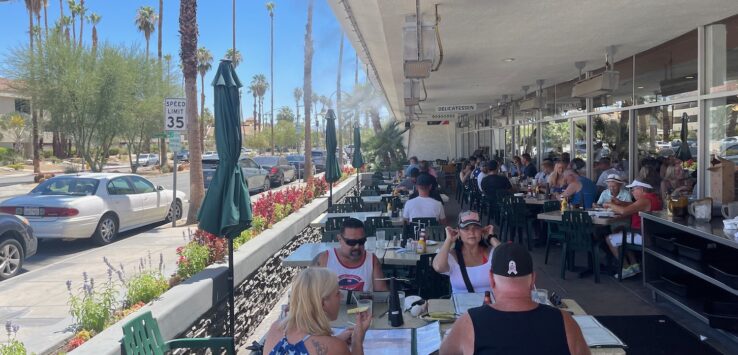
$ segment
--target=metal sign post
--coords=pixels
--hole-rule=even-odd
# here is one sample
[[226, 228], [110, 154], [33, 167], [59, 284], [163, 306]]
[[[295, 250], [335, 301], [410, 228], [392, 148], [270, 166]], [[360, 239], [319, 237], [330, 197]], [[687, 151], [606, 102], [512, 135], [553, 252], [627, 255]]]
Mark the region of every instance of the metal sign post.
[[[182, 98], [166, 98], [164, 101], [164, 130], [168, 132], [170, 149], [174, 153], [173, 162], [173, 190], [172, 203], [170, 208], [172, 212], [172, 227], [176, 227], [177, 214], [176, 210], [177, 176], [177, 154], [181, 149], [180, 131], [187, 131], [186, 103], [186, 99]], [[182, 210], [185, 207], [181, 206]]]

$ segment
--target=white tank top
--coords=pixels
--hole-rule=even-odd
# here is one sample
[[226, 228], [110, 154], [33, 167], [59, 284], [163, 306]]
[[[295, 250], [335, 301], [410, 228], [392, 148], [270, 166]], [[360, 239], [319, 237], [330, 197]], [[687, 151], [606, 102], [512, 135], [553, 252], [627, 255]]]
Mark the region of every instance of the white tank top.
[[329, 269], [337, 273], [339, 282], [339, 288], [342, 290], [361, 291], [365, 291], [369, 292], [373, 291], [373, 261], [374, 255], [370, 252], [365, 252], [364, 258], [359, 266], [354, 268], [346, 266], [338, 258], [336, 248], [328, 250], [328, 258], [326, 266]]

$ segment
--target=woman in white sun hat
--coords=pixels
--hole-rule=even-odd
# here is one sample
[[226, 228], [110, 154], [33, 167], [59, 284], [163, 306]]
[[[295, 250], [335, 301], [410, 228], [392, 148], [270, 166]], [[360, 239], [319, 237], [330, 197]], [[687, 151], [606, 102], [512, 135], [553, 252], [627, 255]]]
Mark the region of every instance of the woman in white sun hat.
[[[631, 215], [631, 232], [627, 233], [628, 243], [642, 245], [641, 224], [641, 219], [638, 212], [656, 211], [661, 210], [662, 206], [660, 198], [654, 193], [651, 185], [635, 179], [631, 184], [625, 187], [629, 189], [635, 200], [632, 204], [624, 205], [620, 205], [612, 203], [605, 203], [604, 206], [613, 210], [616, 214], [627, 215]], [[623, 278], [632, 276], [640, 272], [640, 265], [636, 262], [635, 255], [629, 251], [625, 257], [624, 267], [621, 271]], [[610, 250], [615, 257], [619, 258], [619, 247], [622, 243], [623, 233], [613, 233], [607, 237], [607, 243]]]

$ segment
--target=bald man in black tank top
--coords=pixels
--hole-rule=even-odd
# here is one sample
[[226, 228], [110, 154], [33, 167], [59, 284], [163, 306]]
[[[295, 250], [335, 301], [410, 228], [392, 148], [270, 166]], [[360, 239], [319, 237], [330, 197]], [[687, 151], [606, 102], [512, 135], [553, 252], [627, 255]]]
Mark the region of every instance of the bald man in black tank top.
[[547, 305], [540, 305], [532, 301], [531, 292], [535, 279], [531, 256], [525, 248], [519, 244], [503, 244], [496, 248], [492, 257], [492, 269], [490, 273], [490, 281], [496, 303], [471, 309], [456, 321], [450, 333], [443, 341], [440, 351], [440, 355], [529, 354], [591, 354], [576, 321], [567, 313]]

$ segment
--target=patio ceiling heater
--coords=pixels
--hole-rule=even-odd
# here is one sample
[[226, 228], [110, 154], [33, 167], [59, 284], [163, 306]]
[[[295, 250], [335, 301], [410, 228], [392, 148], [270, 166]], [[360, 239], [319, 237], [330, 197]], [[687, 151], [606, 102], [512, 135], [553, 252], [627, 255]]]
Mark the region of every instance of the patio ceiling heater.
[[416, 0], [416, 14], [406, 16], [403, 28], [404, 66], [404, 76], [408, 79], [424, 79], [429, 78], [435, 57], [437, 43], [435, 33], [435, 24], [422, 23], [422, 17], [420, 13], [420, 1]]
[[[610, 46], [606, 48], [605, 71], [582, 80], [578, 81], [574, 86], [572, 90], [572, 97], [583, 98], [591, 98], [600, 96], [611, 92], [618, 89], [619, 83], [619, 72], [614, 69], [614, 55], [616, 51], [616, 46]], [[578, 62], [575, 64], [580, 73], [581, 78], [581, 72], [586, 62]]]

